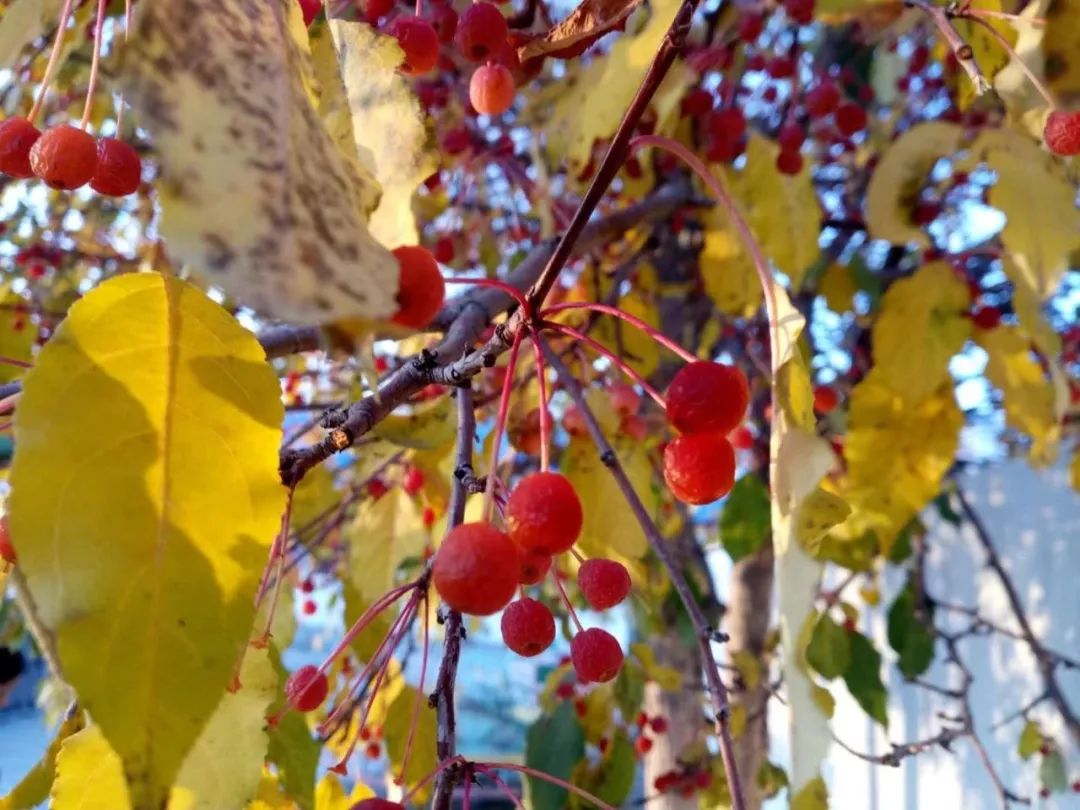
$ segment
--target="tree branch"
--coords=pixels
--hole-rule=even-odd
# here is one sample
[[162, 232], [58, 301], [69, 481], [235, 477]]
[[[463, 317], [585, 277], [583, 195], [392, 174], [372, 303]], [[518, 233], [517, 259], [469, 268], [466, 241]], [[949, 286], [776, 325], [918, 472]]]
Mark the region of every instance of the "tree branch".
[[735, 762], [734, 748], [729, 726], [730, 709], [728, 692], [720, 676], [720, 672], [711, 646], [715, 633], [706, 620], [685, 577], [676, 562], [668, 545], [653, 522], [623, 468], [590, 407], [579, 383], [546, 340], [540, 339], [544, 355], [582, 415], [588, 431], [600, 454], [602, 462], [610, 470], [642, 529], [651, 547], [663, 564], [694, 628], [697, 641], [701, 651], [710, 700], [714, 711], [714, 723], [726, 776], [732, 798], [732, 810], [746, 810], [744, 794]]

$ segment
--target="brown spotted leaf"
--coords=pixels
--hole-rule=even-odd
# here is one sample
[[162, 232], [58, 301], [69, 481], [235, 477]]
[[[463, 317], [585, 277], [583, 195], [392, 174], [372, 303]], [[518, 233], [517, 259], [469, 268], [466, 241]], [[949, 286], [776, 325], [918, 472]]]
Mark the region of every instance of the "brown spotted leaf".
[[540, 56], [568, 51], [576, 55], [582, 52], [597, 39], [622, 24], [635, 9], [641, 4], [642, 0], [583, 0], [567, 17], [555, 25], [544, 35], [528, 42], [517, 50], [522, 61]]
[[345, 160], [313, 105], [315, 84], [307, 38], [297, 4], [288, 0], [156, 0], [142, 4], [123, 66], [123, 81], [141, 124], [152, 134], [161, 173], [161, 232], [170, 254], [263, 315], [311, 324], [351, 318], [382, 319], [394, 312], [398, 270], [394, 258], [370, 235], [362, 200], [374, 201], [380, 193]]

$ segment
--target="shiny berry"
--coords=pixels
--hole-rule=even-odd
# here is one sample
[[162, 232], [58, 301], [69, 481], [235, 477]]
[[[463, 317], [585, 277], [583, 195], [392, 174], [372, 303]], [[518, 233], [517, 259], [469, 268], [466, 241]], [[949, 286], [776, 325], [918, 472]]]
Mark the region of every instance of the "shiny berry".
[[584, 682], [608, 682], [616, 677], [623, 663], [623, 653], [617, 640], [608, 632], [600, 628], [589, 628], [576, 634], [571, 641], [571, 659], [578, 678]]
[[674, 496], [685, 503], [695, 505], [711, 503], [729, 492], [734, 482], [735, 464], [734, 450], [722, 433], [703, 433], [679, 436], [667, 444], [664, 450], [663, 463], [665, 481]]
[[327, 676], [314, 665], [306, 665], [292, 674], [286, 683], [285, 694], [291, 705], [300, 711], [309, 712], [318, 708], [327, 697], [329, 687]]
[[80, 129], [69, 125], [62, 125], [46, 130], [30, 150], [30, 161], [34, 174], [52, 188], [63, 190], [74, 190], [87, 184], [93, 176], [97, 165], [97, 145], [92, 136]]
[[537, 472], [524, 477], [511, 492], [506, 509], [506, 523], [509, 535], [516, 545], [525, 551], [553, 554], [565, 552], [571, 548], [580, 535], [583, 523], [583, 515], [580, 500], [570, 481], [560, 474], [551, 472]]
[[674, 428], [684, 433], [692, 433], [718, 431], [727, 434], [743, 421], [749, 402], [749, 388], [744, 374], [737, 367], [706, 361], [696, 361], [687, 364], [675, 375], [667, 391], [666, 402], [668, 420]]
[[432, 573], [432, 580], [443, 601], [453, 609], [466, 614], [480, 616], [490, 615], [500, 610], [512, 599], [517, 586], [520, 573], [520, 557], [518, 549], [508, 536], [489, 523], [477, 522], [458, 525], [447, 535], [435, 556]]
[[1068, 112], [1056, 110], [1050, 113], [1046, 121], [1043, 135], [1044, 141], [1049, 149], [1056, 154], [1064, 156], [1070, 156], [1080, 154], [1080, 111]]
[[785, 149], [779, 152], [776, 162], [776, 165], [779, 172], [786, 175], [796, 175], [802, 170], [803, 164], [803, 159], [799, 151], [795, 150], [791, 151]]
[[378, 478], [373, 478], [366, 485], [367, 493], [373, 500], [377, 500], [388, 492], [389, 488], [383, 480]]
[[0, 517], [0, 560], [7, 564], [16, 564], [16, 553], [11, 541], [8, 517], [6, 514]]
[[141, 181], [141, 160], [134, 148], [124, 141], [114, 138], [102, 138], [97, 144], [97, 164], [90, 184], [93, 189], [101, 194], [118, 197], [130, 195], [138, 189]]
[[19, 117], [12, 117], [0, 122], [0, 172], [17, 179], [25, 179], [33, 176], [34, 172], [30, 162], [30, 153], [33, 146], [41, 136], [41, 132], [26, 119]]
[[445, 45], [453, 41], [457, 29], [459, 18], [457, 13], [448, 2], [434, 5], [430, 13], [432, 25], [436, 32], [438, 42]]
[[478, 67], [472, 75], [469, 85], [469, 95], [471, 103], [478, 113], [486, 115], [498, 115], [507, 111], [512, 105], [516, 91], [513, 76], [508, 68], [500, 64], [494, 63]]
[[317, 604], [312, 600], [305, 600], [302, 604], [301, 609], [303, 614], [309, 616], [314, 615], [317, 611]]
[[653, 746], [653, 741], [649, 738], [643, 735], [641, 735], [635, 740], [634, 747], [637, 754], [643, 756], [651, 750]]
[[813, 390], [814, 407], [815, 411], [824, 414], [832, 412], [837, 406], [839, 402], [839, 397], [835, 389], [827, 386], [816, 386]]
[[401, 66], [402, 72], [411, 75], [418, 75], [428, 72], [437, 65], [439, 53], [439, 40], [435, 29], [430, 22], [418, 16], [404, 15], [395, 19], [390, 28], [390, 34], [396, 39], [404, 54], [404, 60]]
[[982, 306], [975, 309], [971, 316], [972, 321], [977, 328], [984, 330], [991, 330], [1000, 325], [1002, 314], [1000, 310], [995, 307], [989, 306]]
[[510, 650], [523, 657], [531, 657], [537, 655], [547, 649], [555, 638], [555, 623], [550, 609], [541, 602], [530, 598], [523, 598], [510, 603], [503, 612], [501, 620], [501, 630], [503, 641]]
[[597, 610], [605, 610], [621, 603], [631, 591], [631, 579], [625, 566], [613, 560], [599, 558], [585, 561], [580, 567], [578, 573], [578, 585], [582, 594], [591, 607]]
[[399, 263], [399, 286], [397, 298], [399, 309], [391, 319], [394, 323], [410, 328], [419, 329], [427, 325], [441, 309], [445, 294], [445, 284], [437, 263], [429, 251], [419, 246], [404, 246], [395, 249], [393, 253]]
[[753, 433], [745, 426], [743, 425], [738, 427], [728, 435], [728, 440], [735, 449], [744, 450], [748, 450], [753, 448], [755, 441]]
[[706, 90], [702, 88], [695, 88], [687, 93], [680, 102], [680, 114], [684, 117], [688, 117], [692, 118], [706, 114], [712, 109], [713, 101], [712, 95]]
[[840, 133], [846, 136], [851, 136], [865, 129], [868, 119], [865, 110], [859, 105], [850, 102], [840, 105], [835, 112], [835, 122]]
[[782, 126], [777, 135], [777, 139], [782, 151], [793, 151], [797, 152], [802, 146], [806, 137], [806, 132], [803, 127], [795, 123], [790, 123]]
[[661, 735], [667, 732], [669, 726], [667, 719], [661, 716], [656, 716], [651, 719], [649, 724], [655, 734]]
[[475, 62], [480, 62], [493, 57], [501, 53], [507, 39], [509, 31], [506, 19], [494, 4], [482, 0], [471, 4], [459, 18], [455, 39], [458, 48], [466, 59]]
[[420, 492], [424, 485], [425, 479], [423, 472], [417, 467], [410, 465], [407, 468], [402, 479], [402, 488], [409, 496], [414, 496]]
[[706, 126], [710, 134], [714, 139], [735, 142], [746, 132], [747, 124], [745, 116], [740, 109], [732, 107], [712, 111], [706, 122]]
[[526, 585], [532, 585], [539, 584], [547, 574], [552, 564], [552, 558], [550, 554], [534, 552], [521, 552], [521, 568], [519, 578], [519, 584]]

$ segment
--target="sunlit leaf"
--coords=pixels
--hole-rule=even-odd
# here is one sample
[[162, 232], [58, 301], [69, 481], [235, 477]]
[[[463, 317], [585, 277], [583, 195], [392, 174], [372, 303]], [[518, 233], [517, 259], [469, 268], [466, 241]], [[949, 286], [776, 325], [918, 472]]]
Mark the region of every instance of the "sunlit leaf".
[[[404, 784], [411, 787], [419, 782], [434, 769], [437, 763], [436, 740], [436, 712], [428, 703], [427, 695], [419, 693], [413, 686], [405, 685], [389, 705], [383, 728], [389, 760], [395, 776], [400, 774], [415, 706], [420, 704], [409, 758], [404, 775]], [[416, 794], [419, 802], [430, 793], [430, 785]]]
[[405, 559], [420, 555], [429, 541], [429, 533], [423, 524], [421, 507], [400, 487], [396, 487], [376, 500], [367, 500], [361, 506], [355, 518], [348, 526], [350, 582], [362, 599], [372, 601], [386, 593], [395, 582], [397, 569]]
[[56, 759], [56, 777], [52, 787], [50, 810], [126, 810], [139, 807], [130, 800], [120, 756], [110, 747], [99, 725], [91, 725], [64, 740]]

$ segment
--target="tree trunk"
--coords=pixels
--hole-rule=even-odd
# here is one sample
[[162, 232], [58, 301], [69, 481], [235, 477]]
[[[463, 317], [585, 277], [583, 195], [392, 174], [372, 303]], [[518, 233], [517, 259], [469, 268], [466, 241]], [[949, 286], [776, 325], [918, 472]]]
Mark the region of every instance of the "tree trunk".
[[767, 704], [770, 692], [769, 673], [764, 648], [771, 620], [774, 571], [774, 554], [770, 543], [754, 554], [741, 560], [733, 568], [729, 590], [725, 628], [730, 637], [729, 646], [731, 653], [746, 651], [753, 655], [758, 664], [759, 679], [753, 688], [733, 689], [731, 702], [745, 710], [747, 722], [735, 745], [736, 761], [749, 810], [759, 810], [763, 801], [756, 777], [768, 754]]

